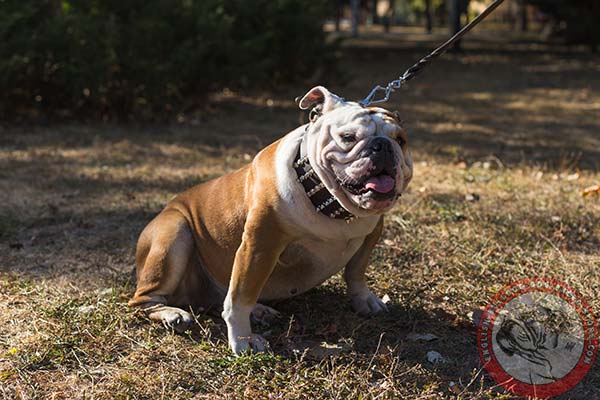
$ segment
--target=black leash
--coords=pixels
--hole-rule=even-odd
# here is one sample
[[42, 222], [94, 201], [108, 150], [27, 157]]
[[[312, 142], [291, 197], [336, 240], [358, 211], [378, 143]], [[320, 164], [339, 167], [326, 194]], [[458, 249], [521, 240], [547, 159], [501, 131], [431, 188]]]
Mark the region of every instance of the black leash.
[[[497, 8], [505, 0], [496, 0], [480, 14], [453, 36], [440, 46], [408, 69], [396, 80], [389, 82], [386, 87], [378, 85], [372, 89], [368, 96], [359, 102], [361, 106], [365, 107], [371, 104], [376, 103], [386, 102], [389, 98], [392, 92], [402, 87], [404, 83], [412, 79], [421, 72], [426, 65], [446, 52], [453, 44], [459, 40]], [[383, 97], [379, 99], [375, 99], [376, 94], [381, 91], [385, 93]]]

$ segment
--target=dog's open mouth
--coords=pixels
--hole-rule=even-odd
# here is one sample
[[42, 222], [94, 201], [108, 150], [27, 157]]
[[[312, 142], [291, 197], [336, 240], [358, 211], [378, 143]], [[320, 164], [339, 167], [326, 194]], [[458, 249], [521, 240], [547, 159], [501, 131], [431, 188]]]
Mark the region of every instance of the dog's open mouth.
[[384, 171], [379, 174], [371, 176], [359, 181], [356, 181], [348, 178], [344, 179], [338, 179], [338, 183], [346, 190], [350, 193], [356, 195], [360, 195], [378, 200], [383, 200], [391, 198], [395, 196], [395, 192], [396, 182], [392, 174]]
[[383, 194], [387, 193], [391, 191], [395, 188], [395, 179], [390, 176], [386, 174], [382, 174], [380, 175], [371, 177], [366, 180], [364, 187], [367, 190], [371, 190], [375, 192]]

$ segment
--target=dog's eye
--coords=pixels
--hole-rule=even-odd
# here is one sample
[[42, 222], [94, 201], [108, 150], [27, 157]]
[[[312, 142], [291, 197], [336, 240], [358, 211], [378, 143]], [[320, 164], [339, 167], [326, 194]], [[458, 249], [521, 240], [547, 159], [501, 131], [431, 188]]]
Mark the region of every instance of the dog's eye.
[[342, 134], [341, 137], [341, 141], [344, 143], [352, 143], [356, 141], [356, 135], [354, 134]]
[[405, 145], [406, 142], [405, 141], [402, 137], [398, 137], [396, 140], [397, 142], [401, 147]]

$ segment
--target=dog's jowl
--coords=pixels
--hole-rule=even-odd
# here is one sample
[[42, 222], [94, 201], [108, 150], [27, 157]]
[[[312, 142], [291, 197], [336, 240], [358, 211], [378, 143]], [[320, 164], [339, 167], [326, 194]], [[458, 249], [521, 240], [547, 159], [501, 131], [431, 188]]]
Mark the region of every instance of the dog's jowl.
[[227, 325], [229, 345], [237, 355], [249, 349], [263, 351], [268, 342], [251, 331], [250, 316], [264, 318], [277, 311], [256, 302], [290, 297], [313, 288], [343, 269], [351, 304], [357, 312], [367, 315], [385, 311], [386, 305], [366, 287], [365, 274], [371, 252], [381, 233], [384, 213], [392, 208], [412, 177], [412, 161], [409, 155], [407, 137], [396, 115], [382, 108], [364, 108], [353, 102], [347, 102], [322, 87], [314, 87], [299, 101], [300, 109], [312, 109], [310, 123], [299, 127], [259, 152], [251, 163], [234, 172], [191, 188], [173, 199], [157, 217], [146, 226], [138, 241], [136, 257], [137, 289], [129, 304], [143, 309], [150, 318], [178, 331], [184, 331], [193, 320], [188, 310], [192, 307], [219, 308]]

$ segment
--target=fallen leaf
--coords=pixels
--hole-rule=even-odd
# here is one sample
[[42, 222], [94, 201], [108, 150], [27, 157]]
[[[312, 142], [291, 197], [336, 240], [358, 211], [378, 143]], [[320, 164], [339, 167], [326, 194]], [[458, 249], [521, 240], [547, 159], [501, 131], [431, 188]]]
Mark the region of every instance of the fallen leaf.
[[469, 312], [466, 315], [468, 319], [472, 322], [475, 327], [478, 327], [479, 325], [480, 320], [483, 315], [485, 308], [486, 307], [482, 307], [482, 308]]
[[97, 294], [101, 297], [108, 297], [113, 295], [114, 293], [114, 292], [113, 288], [106, 288], [102, 289], [98, 289], [97, 291]]
[[393, 384], [386, 379], [383, 379], [381, 380], [372, 384], [373, 387], [377, 387], [380, 389], [385, 390], [393, 386]]
[[428, 361], [433, 364], [439, 364], [444, 363], [447, 361], [445, 359], [439, 352], [435, 351], [429, 351], [426, 356]]
[[439, 339], [439, 337], [433, 334], [429, 333], [422, 334], [420, 333], [411, 333], [407, 335], [407, 339], [414, 341], [420, 341], [418, 340], [428, 341], [426, 342], [434, 341]]
[[470, 193], [465, 195], [465, 200], [468, 202], [475, 202], [480, 200], [480, 195], [476, 193]]
[[538, 171], [535, 176], [535, 177], [537, 180], [541, 180], [544, 174], [542, 171]]
[[86, 305], [78, 307], [78, 312], [82, 314], [88, 314], [93, 311], [95, 310], [96, 306], [94, 305]]
[[582, 196], [585, 197], [589, 196], [593, 194], [600, 196], [600, 185], [595, 185], [584, 188], [582, 192]]
[[307, 357], [312, 359], [321, 360], [325, 358], [340, 355], [344, 351], [348, 349], [348, 346], [344, 344], [329, 343], [325, 342], [318, 343], [310, 341], [307, 341], [298, 343], [294, 346], [293, 351], [297, 353], [306, 353]]
[[459, 387], [455, 382], [451, 381], [449, 384], [449, 390], [455, 394], [457, 394], [457, 395], [461, 393], [461, 389]]
[[568, 175], [566, 178], [567, 181], [571, 181], [578, 180], [580, 176], [579, 173], [575, 173]]
[[336, 334], [337, 332], [337, 325], [335, 324], [330, 324], [328, 325], [322, 329], [315, 332], [318, 335], [329, 335]]
[[344, 347], [337, 344], [331, 344], [326, 342], [322, 342], [317, 346], [311, 349], [312, 355], [319, 358], [323, 358], [329, 356], [335, 356], [340, 354], [344, 349]]

